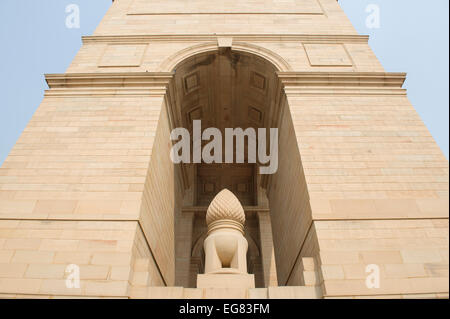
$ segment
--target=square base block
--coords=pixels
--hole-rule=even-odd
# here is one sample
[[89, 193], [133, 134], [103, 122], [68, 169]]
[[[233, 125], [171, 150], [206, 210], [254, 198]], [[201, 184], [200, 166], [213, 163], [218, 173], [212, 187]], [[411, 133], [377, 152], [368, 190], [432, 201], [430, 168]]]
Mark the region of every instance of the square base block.
[[255, 279], [253, 274], [200, 274], [197, 278], [197, 288], [244, 288], [246, 289], [255, 288]]

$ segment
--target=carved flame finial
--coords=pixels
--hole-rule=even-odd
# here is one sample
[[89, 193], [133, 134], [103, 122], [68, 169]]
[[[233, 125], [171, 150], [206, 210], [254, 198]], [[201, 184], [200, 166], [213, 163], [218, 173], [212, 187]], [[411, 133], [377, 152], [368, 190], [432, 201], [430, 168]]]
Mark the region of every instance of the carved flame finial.
[[244, 210], [240, 202], [236, 196], [232, 192], [227, 189], [222, 189], [215, 197], [208, 208], [206, 216], [206, 221], [208, 226], [212, 223], [221, 220], [232, 220], [242, 225], [242, 227], [245, 223], [245, 215]]
[[246, 255], [248, 248], [248, 243], [244, 235], [245, 214], [242, 206], [238, 199], [232, 192], [227, 189], [223, 189], [215, 197], [208, 208], [206, 216], [206, 220], [208, 227], [208, 232], [204, 242], [205, 258], [205, 274], [247, 274], [247, 266]]

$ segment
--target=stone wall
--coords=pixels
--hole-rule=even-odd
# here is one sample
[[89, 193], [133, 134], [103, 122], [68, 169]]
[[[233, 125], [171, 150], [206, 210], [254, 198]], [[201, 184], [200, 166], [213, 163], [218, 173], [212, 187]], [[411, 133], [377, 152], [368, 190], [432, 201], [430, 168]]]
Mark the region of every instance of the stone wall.
[[175, 281], [175, 218], [181, 216], [181, 204], [183, 193], [182, 182], [178, 175], [174, 165], [170, 158], [170, 152], [172, 145], [170, 138], [170, 127], [167, 108], [164, 105], [161, 109], [157, 130], [155, 136], [155, 143], [152, 152], [152, 156], [148, 170], [144, 191], [140, 218], [145, 236], [148, 241], [153, 254], [167, 285], [174, 285]]
[[[316, 223], [317, 232], [320, 248], [320, 260], [323, 279], [323, 289], [326, 296], [338, 296], [357, 297], [372, 296], [398, 298], [419, 297], [448, 297], [449, 282], [448, 277], [448, 219], [415, 219], [411, 220], [370, 220], [348, 221], [320, 221]], [[365, 268], [373, 263], [380, 268], [380, 288], [368, 289], [365, 283], [368, 273]]]
[[171, 1], [119, 0], [114, 3], [93, 35], [126, 35], [149, 34], [222, 34], [232, 33], [257, 34], [343, 34], [347, 35], [356, 33], [350, 22], [335, 0], [314, 0], [288, 1], [283, 3], [273, 0], [269, 1], [263, 0], [252, 1], [251, 5], [241, 1], [234, 1], [225, 5], [221, 2], [207, 5], [211, 2], [206, 0], [186, 3], [185, 1]]
[[[335, 87], [332, 94], [323, 91], [301, 96], [300, 88], [288, 88], [288, 97], [305, 176], [320, 256], [320, 265], [324, 295], [354, 297], [374, 296], [417, 297], [423, 294], [430, 297], [448, 296], [448, 162], [410, 104], [405, 95], [390, 89], [383, 92], [348, 91]], [[371, 264], [377, 264], [381, 270], [380, 289], [367, 289], [365, 282], [368, 275], [365, 267]]]
[[[85, 88], [81, 89], [51, 89], [0, 169], [0, 294], [7, 296], [30, 296], [49, 297], [68, 296], [127, 297], [132, 276], [134, 260], [142, 257], [142, 248], [136, 250], [137, 233], [141, 232], [139, 220], [145, 226], [146, 218], [140, 210], [144, 190], [148, 182], [146, 178], [158, 123], [168, 123], [159, 120], [160, 114], [168, 114], [163, 107], [163, 97], [135, 94], [132, 90], [119, 96]], [[73, 263], [80, 267], [81, 285], [79, 289], [68, 289], [65, 283], [66, 267]], [[153, 267], [154, 285], [161, 285], [159, 274]], [[173, 187], [175, 179], [173, 175], [168, 187]], [[162, 161], [155, 155], [155, 162]], [[146, 254], [151, 254], [148, 246]]]
[[[50, 90], [0, 169], [0, 295], [12, 297], [96, 296], [127, 297], [253, 297], [342, 297], [448, 297], [448, 162], [409, 102], [403, 89], [404, 74], [386, 73], [368, 45], [368, 37], [358, 35], [335, 0], [289, 1], [289, 9], [278, 0], [270, 6], [252, 5], [252, 11], [241, 1], [235, 12], [226, 7], [209, 8], [204, 2], [174, 7], [167, 1], [151, 7], [144, 0], [116, 0], [93, 35], [83, 38], [83, 45], [66, 74], [47, 76]], [[271, 287], [265, 290], [246, 291], [206, 290], [154, 287], [175, 284], [175, 258], [174, 219], [180, 216], [182, 197], [180, 175], [169, 160], [171, 113], [171, 98], [166, 89], [171, 73], [179, 63], [196, 54], [218, 50], [221, 43], [230, 43], [233, 50], [267, 59], [279, 71], [280, 89], [272, 105], [281, 105], [279, 171], [269, 179], [267, 192], [271, 215], [278, 284], [291, 286], [304, 284], [308, 287]], [[65, 268], [69, 263], [81, 266], [82, 287], [68, 291], [64, 284]], [[365, 267], [367, 263], [380, 265], [382, 286], [376, 290], [365, 287]], [[283, 104], [278, 101], [284, 93], [287, 97]], [[263, 267], [268, 267], [266, 251]], [[322, 293], [313, 285], [320, 284]]]
[[279, 125], [279, 162], [277, 172], [269, 178], [267, 192], [267, 196], [269, 200], [270, 214], [272, 226], [274, 247], [276, 260], [278, 281], [279, 285], [286, 285], [306, 236], [311, 223], [311, 209], [309, 205], [308, 191], [302, 166], [302, 163], [298, 149], [294, 126], [288, 104], [284, 102], [281, 118]]
[[[73, 296], [124, 297], [128, 295], [128, 281], [132, 256], [131, 249], [133, 245], [137, 223], [124, 221], [54, 221], [44, 220], [40, 221], [22, 220], [0, 220], [0, 227], [2, 248], [0, 252], [0, 297], [67, 297]], [[71, 264], [79, 265], [80, 275], [80, 288], [67, 288], [66, 283], [67, 276], [66, 269]]]

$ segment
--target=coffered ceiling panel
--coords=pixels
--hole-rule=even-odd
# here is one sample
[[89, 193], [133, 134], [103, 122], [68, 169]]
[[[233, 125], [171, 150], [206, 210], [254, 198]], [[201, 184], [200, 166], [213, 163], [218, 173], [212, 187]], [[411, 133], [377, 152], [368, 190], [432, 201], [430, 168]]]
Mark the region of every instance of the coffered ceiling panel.
[[187, 128], [192, 128], [192, 120], [202, 120], [202, 129], [209, 127], [219, 128], [223, 133], [225, 128], [232, 128], [263, 127], [266, 122], [266, 116], [273, 100], [276, 81], [274, 68], [267, 62], [257, 57], [235, 52], [229, 49], [197, 56], [177, 67], [175, 77], [177, 98], [179, 102], [181, 117], [183, 121], [182, 125]]
[[217, 193], [226, 188], [233, 192], [236, 195], [243, 205], [248, 206], [256, 205], [256, 192], [255, 188], [256, 184], [255, 177], [255, 165], [249, 164], [201, 164], [197, 166], [196, 191], [196, 205], [203, 206], [208, 206]]

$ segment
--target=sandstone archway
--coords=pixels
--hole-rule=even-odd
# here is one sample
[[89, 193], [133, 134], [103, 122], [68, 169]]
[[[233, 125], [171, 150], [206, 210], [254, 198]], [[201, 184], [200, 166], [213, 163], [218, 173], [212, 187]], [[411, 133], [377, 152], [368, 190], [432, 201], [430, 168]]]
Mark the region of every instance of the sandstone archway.
[[[291, 206], [298, 200], [307, 202], [302, 207], [309, 207], [304, 193], [305, 185], [295, 134], [289, 109], [282, 85], [277, 74], [279, 67], [261, 56], [240, 50], [216, 47], [216, 51], [209, 48], [196, 48], [201, 52], [195, 55], [184, 51], [178, 55], [187, 57], [175, 65], [172, 70], [174, 76], [169, 86], [166, 102], [172, 128], [186, 128], [193, 137], [193, 121], [200, 120], [202, 129], [213, 127], [218, 129], [224, 134], [225, 128], [268, 128], [277, 128], [279, 132], [279, 155], [281, 160], [279, 169], [274, 175], [259, 175], [258, 170], [259, 163], [251, 163], [248, 157], [248, 139], [245, 140], [244, 163], [191, 163], [176, 164], [177, 179], [183, 186], [183, 195], [173, 195], [179, 202], [178, 207], [183, 207], [175, 212], [175, 257], [176, 285], [192, 287], [197, 273], [201, 271], [203, 254], [197, 249], [193, 249], [194, 245], [200, 247], [206, 230], [204, 215], [211, 200], [222, 188], [229, 188], [239, 199], [245, 208], [248, 221], [245, 232], [254, 239], [255, 247], [250, 250], [252, 255], [248, 270], [257, 277], [257, 286], [262, 287], [279, 283], [285, 285], [297, 259], [301, 244], [299, 239], [304, 234], [290, 234], [283, 231], [289, 224], [298, 226], [302, 221], [301, 215], [304, 211], [292, 211]], [[272, 226], [276, 235], [272, 238]], [[181, 192], [176, 187], [173, 192]], [[204, 146], [209, 141], [202, 141]], [[275, 266], [275, 258], [279, 266]]]

